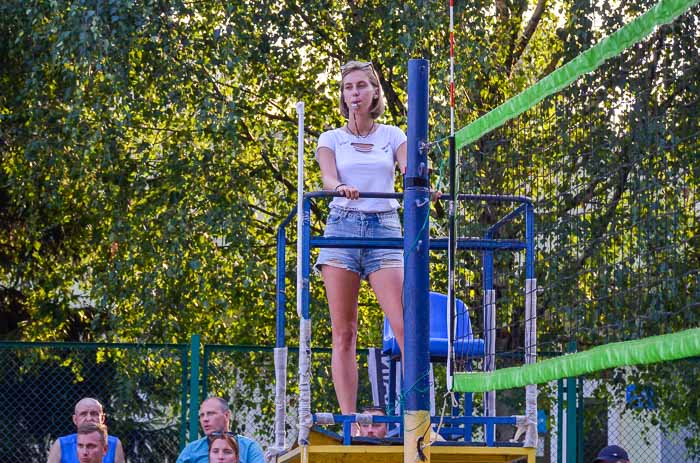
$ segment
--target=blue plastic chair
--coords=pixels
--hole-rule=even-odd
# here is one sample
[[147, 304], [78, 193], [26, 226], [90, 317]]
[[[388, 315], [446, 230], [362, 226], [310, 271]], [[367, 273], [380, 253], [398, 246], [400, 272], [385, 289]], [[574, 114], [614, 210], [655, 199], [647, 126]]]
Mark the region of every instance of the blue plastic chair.
[[[446, 294], [430, 292], [429, 298], [430, 304], [430, 332], [429, 349], [431, 362], [445, 361], [448, 353], [447, 313], [448, 303]], [[453, 348], [457, 358], [479, 358], [484, 356], [484, 339], [474, 339], [471, 323], [467, 307], [461, 299], [456, 299], [456, 313], [457, 317], [455, 337]], [[383, 354], [388, 355], [394, 360], [400, 358], [400, 349], [392, 330], [387, 319], [385, 317], [383, 333]]]
[[[430, 308], [430, 330], [429, 349], [431, 362], [445, 362], [448, 354], [447, 311], [448, 305], [448, 297], [444, 294], [431, 292], [429, 296]], [[483, 357], [485, 347], [483, 339], [474, 338], [467, 306], [460, 299], [456, 299], [456, 332], [453, 347], [456, 358], [471, 360]], [[389, 395], [389, 409], [393, 410], [396, 398], [395, 391], [396, 363], [400, 358], [400, 349], [387, 319], [385, 317], [383, 335], [383, 354], [390, 356]], [[453, 430], [445, 427], [440, 433], [448, 439], [463, 437], [466, 441], [471, 434], [471, 427], [464, 426], [461, 430]], [[467, 392], [464, 396], [464, 412], [467, 416], [472, 414], [472, 394]], [[471, 362], [467, 362], [467, 368], [471, 368]], [[456, 414], [459, 410], [453, 409], [452, 413]]]

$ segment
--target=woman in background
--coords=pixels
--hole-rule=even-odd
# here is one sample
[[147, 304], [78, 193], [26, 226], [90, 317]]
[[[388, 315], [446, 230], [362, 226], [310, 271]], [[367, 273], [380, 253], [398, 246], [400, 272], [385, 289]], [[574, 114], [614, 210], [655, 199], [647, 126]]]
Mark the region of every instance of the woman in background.
[[230, 432], [214, 432], [209, 434], [208, 438], [209, 444], [209, 463], [239, 463], [239, 449], [235, 434]]

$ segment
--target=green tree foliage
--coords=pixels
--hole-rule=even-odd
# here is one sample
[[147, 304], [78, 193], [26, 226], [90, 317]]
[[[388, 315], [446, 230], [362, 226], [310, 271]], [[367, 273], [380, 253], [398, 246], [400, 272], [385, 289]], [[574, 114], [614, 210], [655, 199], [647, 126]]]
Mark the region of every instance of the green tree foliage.
[[[315, 2], [301, 6], [294, 2], [238, 2], [227, 5], [215, 2], [96, 2], [86, 1], [10, 2], [3, 3], [2, 130], [2, 309], [16, 318], [5, 328], [5, 336], [32, 339], [184, 340], [191, 331], [206, 332], [210, 340], [271, 342], [274, 228], [290, 209], [295, 186], [295, 101], [305, 101], [309, 142], [307, 189], [319, 188], [311, 150], [318, 132], [342, 123], [336, 108], [338, 64], [350, 58], [372, 59], [387, 95], [387, 122], [405, 125], [405, 58], [412, 56], [434, 57], [435, 115], [432, 120], [437, 134], [446, 132], [446, 12], [438, 2]], [[502, 100], [501, 86], [526, 46], [517, 40], [527, 5], [504, 6], [498, 18], [490, 14], [490, 3], [459, 6], [457, 72], [462, 76], [459, 93], [477, 101], [464, 120]], [[488, 42], [509, 44], [511, 50], [493, 52]], [[499, 33], [512, 38], [508, 42], [498, 41]]]

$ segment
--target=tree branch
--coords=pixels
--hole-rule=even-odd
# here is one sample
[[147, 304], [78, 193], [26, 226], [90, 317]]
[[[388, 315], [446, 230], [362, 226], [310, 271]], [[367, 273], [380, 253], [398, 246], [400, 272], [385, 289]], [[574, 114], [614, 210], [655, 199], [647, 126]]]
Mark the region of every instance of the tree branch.
[[387, 77], [381, 65], [376, 62], [372, 62], [373, 66], [376, 72], [384, 91], [391, 114], [396, 118], [402, 117], [407, 112], [404, 106], [401, 102], [393, 87], [391, 76]]
[[546, 0], [539, 0], [519, 40], [511, 57], [511, 71], [515, 63], [520, 59], [533, 35], [537, 28], [540, 21], [546, 5]]

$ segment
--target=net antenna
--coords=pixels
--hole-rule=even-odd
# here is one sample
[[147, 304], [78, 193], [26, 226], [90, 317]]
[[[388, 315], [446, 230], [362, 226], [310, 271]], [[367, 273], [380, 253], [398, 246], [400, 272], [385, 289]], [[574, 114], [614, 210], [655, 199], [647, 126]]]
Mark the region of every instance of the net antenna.
[[449, 194], [448, 217], [448, 292], [447, 329], [448, 330], [447, 375], [446, 381], [448, 394], [452, 392], [454, 367], [454, 345], [456, 313], [455, 280], [456, 234], [456, 202], [458, 189], [456, 168], [455, 129], [455, 97], [454, 74], [454, 0], [449, 1], [449, 77], [450, 99], [450, 125], [449, 148]]

